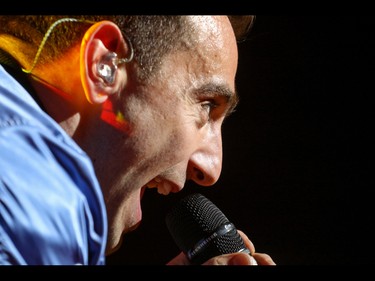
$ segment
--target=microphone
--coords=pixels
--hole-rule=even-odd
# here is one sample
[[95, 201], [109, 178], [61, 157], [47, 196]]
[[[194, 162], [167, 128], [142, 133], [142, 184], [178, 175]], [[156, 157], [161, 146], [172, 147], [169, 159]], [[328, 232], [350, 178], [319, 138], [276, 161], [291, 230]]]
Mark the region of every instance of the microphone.
[[175, 242], [182, 252], [184, 252], [192, 264], [201, 264], [215, 256], [231, 253], [240, 252], [250, 253], [234, 225], [227, 218], [218, 208], [218, 207], [203, 195], [198, 193], [194, 193], [185, 197], [175, 205], [172, 209], [166, 216], [165, 220], [169, 231]]

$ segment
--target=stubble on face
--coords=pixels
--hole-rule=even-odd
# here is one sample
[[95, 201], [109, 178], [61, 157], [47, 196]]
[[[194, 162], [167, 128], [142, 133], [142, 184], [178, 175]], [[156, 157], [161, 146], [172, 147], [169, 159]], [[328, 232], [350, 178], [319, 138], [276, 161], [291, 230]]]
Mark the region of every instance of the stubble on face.
[[[196, 26], [197, 36], [195, 48], [170, 54], [166, 56], [160, 69], [152, 83], [138, 88], [124, 100], [124, 116], [130, 121], [132, 134], [120, 147], [119, 156], [125, 160], [116, 164], [126, 173], [119, 172], [120, 177], [111, 188], [107, 201], [109, 217], [109, 228], [108, 249], [117, 249], [123, 234], [135, 228], [139, 223], [134, 215], [134, 211], [140, 203], [140, 189], [153, 178], [161, 174], [171, 177], [179, 178], [178, 181], [185, 181], [190, 154], [194, 151], [194, 147], [199, 141], [199, 134], [196, 120], [200, 118], [199, 111], [201, 106], [197, 103], [196, 94], [209, 85], [218, 85], [226, 93], [234, 93], [234, 77], [237, 64], [233, 63], [224, 64], [225, 60], [237, 60], [236, 54], [225, 48], [225, 39], [222, 34], [224, 24], [221, 17], [219, 21], [210, 17], [195, 17], [192, 21]], [[128, 156], [133, 158], [130, 162]], [[198, 28], [203, 28], [202, 33]]]

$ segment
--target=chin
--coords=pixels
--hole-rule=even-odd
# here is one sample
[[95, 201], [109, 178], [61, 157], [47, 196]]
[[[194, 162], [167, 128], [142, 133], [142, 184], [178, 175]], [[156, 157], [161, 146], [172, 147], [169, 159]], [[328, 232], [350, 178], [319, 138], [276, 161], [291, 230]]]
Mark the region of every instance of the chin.
[[[108, 239], [106, 250], [106, 255], [110, 255], [112, 254], [121, 248], [124, 239], [126, 239], [126, 234], [135, 230], [138, 228], [141, 222], [140, 220], [138, 223], [127, 229], [116, 239], [115, 239], [114, 235], [112, 235], [112, 239]], [[117, 238], [117, 235], [116, 236]]]
[[119, 250], [120, 249], [123, 242], [123, 237], [119, 237], [121, 238], [116, 242], [112, 240], [107, 242], [106, 251], [106, 255], [110, 255]]

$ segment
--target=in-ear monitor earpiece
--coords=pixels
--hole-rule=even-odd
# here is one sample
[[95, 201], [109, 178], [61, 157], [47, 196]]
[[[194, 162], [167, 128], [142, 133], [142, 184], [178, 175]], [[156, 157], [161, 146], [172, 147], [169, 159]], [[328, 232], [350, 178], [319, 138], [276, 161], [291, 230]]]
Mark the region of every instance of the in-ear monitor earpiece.
[[117, 69], [119, 63], [118, 61], [117, 54], [113, 52], [110, 52], [103, 56], [99, 63], [97, 65], [97, 70], [98, 74], [104, 81], [107, 85], [109, 85], [113, 84], [115, 76], [115, 73]]
[[131, 57], [129, 58], [121, 58], [120, 60], [115, 52], [110, 52], [103, 56], [102, 58], [98, 64], [97, 65], [97, 70], [98, 74], [104, 81], [107, 85], [112, 85], [115, 79], [115, 73], [117, 69], [120, 64], [129, 62], [132, 58], [133, 57], [133, 53], [131, 53]]

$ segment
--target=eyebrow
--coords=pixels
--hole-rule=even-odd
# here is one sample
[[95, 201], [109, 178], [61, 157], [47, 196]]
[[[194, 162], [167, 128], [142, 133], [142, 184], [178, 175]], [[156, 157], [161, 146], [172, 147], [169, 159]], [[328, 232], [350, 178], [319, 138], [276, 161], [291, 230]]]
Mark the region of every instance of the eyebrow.
[[198, 92], [201, 94], [206, 95], [209, 97], [221, 97], [225, 99], [225, 103], [227, 104], [227, 108], [226, 117], [227, 117], [232, 113], [233, 113], [239, 101], [239, 97], [237, 92], [235, 91], [230, 90], [229, 88], [224, 85], [217, 84], [213, 83], [209, 83], [199, 88]]

